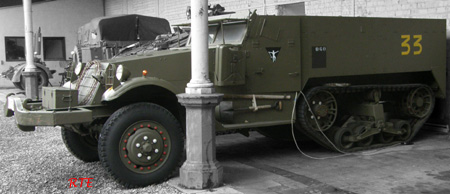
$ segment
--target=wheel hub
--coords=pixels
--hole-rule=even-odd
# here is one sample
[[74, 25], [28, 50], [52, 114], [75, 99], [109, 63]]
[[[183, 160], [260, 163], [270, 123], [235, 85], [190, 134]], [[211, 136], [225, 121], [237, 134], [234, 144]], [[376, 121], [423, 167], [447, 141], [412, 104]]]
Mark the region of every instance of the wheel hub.
[[[149, 128], [142, 128], [130, 136], [127, 144], [128, 156], [131, 162], [139, 165], [146, 166], [150, 165], [160, 158], [161, 153], [159, 153], [159, 150], [162, 150], [163, 146], [162, 144], [157, 142], [153, 144], [152, 140], [155, 139], [160, 140], [159, 142], [162, 142], [162, 138], [158, 132]], [[151, 160], [148, 160], [148, 156], [150, 156]]]
[[424, 105], [424, 101], [423, 98], [419, 97], [418, 96], [415, 100], [415, 102], [417, 106], [418, 107], [422, 107]]
[[323, 105], [319, 105], [315, 106], [314, 111], [316, 116], [321, 117], [323, 117], [327, 116], [328, 112], [328, 107], [322, 104]]
[[143, 149], [142, 150], [147, 153], [151, 152], [152, 150], [152, 145], [150, 143], [146, 143], [143, 145]]
[[169, 146], [171, 141], [167, 135], [167, 130], [163, 127], [155, 123], [147, 121], [142, 121], [131, 126], [126, 130], [122, 136], [120, 146], [120, 153], [122, 162], [132, 171], [146, 173], [151, 172], [158, 168], [162, 165], [170, 152]]

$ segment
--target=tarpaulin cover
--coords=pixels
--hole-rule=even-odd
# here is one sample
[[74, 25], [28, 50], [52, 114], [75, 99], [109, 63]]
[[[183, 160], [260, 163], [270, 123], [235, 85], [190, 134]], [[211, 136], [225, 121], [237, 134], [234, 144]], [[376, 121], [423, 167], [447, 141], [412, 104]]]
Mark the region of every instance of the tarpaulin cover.
[[[90, 44], [94, 44], [97, 42], [102, 40], [107, 41], [136, 41], [140, 40], [143, 41], [154, 40], [157, 35], [169, 33], [170, 31], [170, 27], [169, 23], [166, 19], [139, 15], [134, 14], [132, 15], [127, 15], [95, 18], [91, 22], [86, 24], [79, 29], [79, 40], [84, 43], [89, 42]], [[94, 33], [98, 36], [94, 39], [90, 34]]]

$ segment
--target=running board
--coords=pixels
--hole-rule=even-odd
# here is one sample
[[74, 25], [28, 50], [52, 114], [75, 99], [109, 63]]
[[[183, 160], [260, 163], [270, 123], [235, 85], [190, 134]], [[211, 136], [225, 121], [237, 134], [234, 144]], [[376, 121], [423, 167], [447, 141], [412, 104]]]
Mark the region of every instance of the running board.
[[245, 128], [262, 127], [273, 126], [280, 125], [291, 124], [291, 120], [282, 120], [280, 121], [275, 121], [257, 122], [252, 123], [234, 124], [222, 124], [222, 126], [226, 129], [240, 129]]

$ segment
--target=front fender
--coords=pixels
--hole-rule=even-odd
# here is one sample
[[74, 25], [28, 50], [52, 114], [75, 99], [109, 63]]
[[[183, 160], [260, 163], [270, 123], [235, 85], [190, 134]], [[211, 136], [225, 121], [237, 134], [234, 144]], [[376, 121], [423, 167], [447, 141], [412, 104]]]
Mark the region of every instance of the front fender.
[[[11, 80], [13, 82], [19, 82], [21, 81], [20, 78], [24, 69], [26, 65], [25, 63], [18, 66], [16, 71], [15, 71], [13, 76]], [[49, 79], [53, 78], [52, 73], [51, 74], [50, 69], [46, 66], [40, 63], [34, 63], [34, 65], [38, 68], [42, 70], [47, 74], [48, 78]]]
[[184, 89], [179, 89], [169, 82], [165, 80], [157, 78], [151, 77], [139, 77], [137, 78], [133, 78], [130, 80], [123, 83], [119, 86], [115, 88], [109, 88], [102, 96], [102, 101], [110, 101], [114, 100], [118, 98], [129, 91], [135, 88], [143, 86], [158, 86], [166, 89], [175, 94], [182, 93]]

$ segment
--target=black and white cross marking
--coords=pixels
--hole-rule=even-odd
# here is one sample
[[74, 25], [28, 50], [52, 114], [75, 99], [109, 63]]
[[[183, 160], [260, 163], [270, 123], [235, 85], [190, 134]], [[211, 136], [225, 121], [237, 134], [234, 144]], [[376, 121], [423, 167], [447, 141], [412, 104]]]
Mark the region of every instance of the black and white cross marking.
[[277, 59], [277, 57], [281, 49], [280, 47], [267, 47], [266, 49], [269, 55], [272, 60], [272, 62], [275, 62]]

